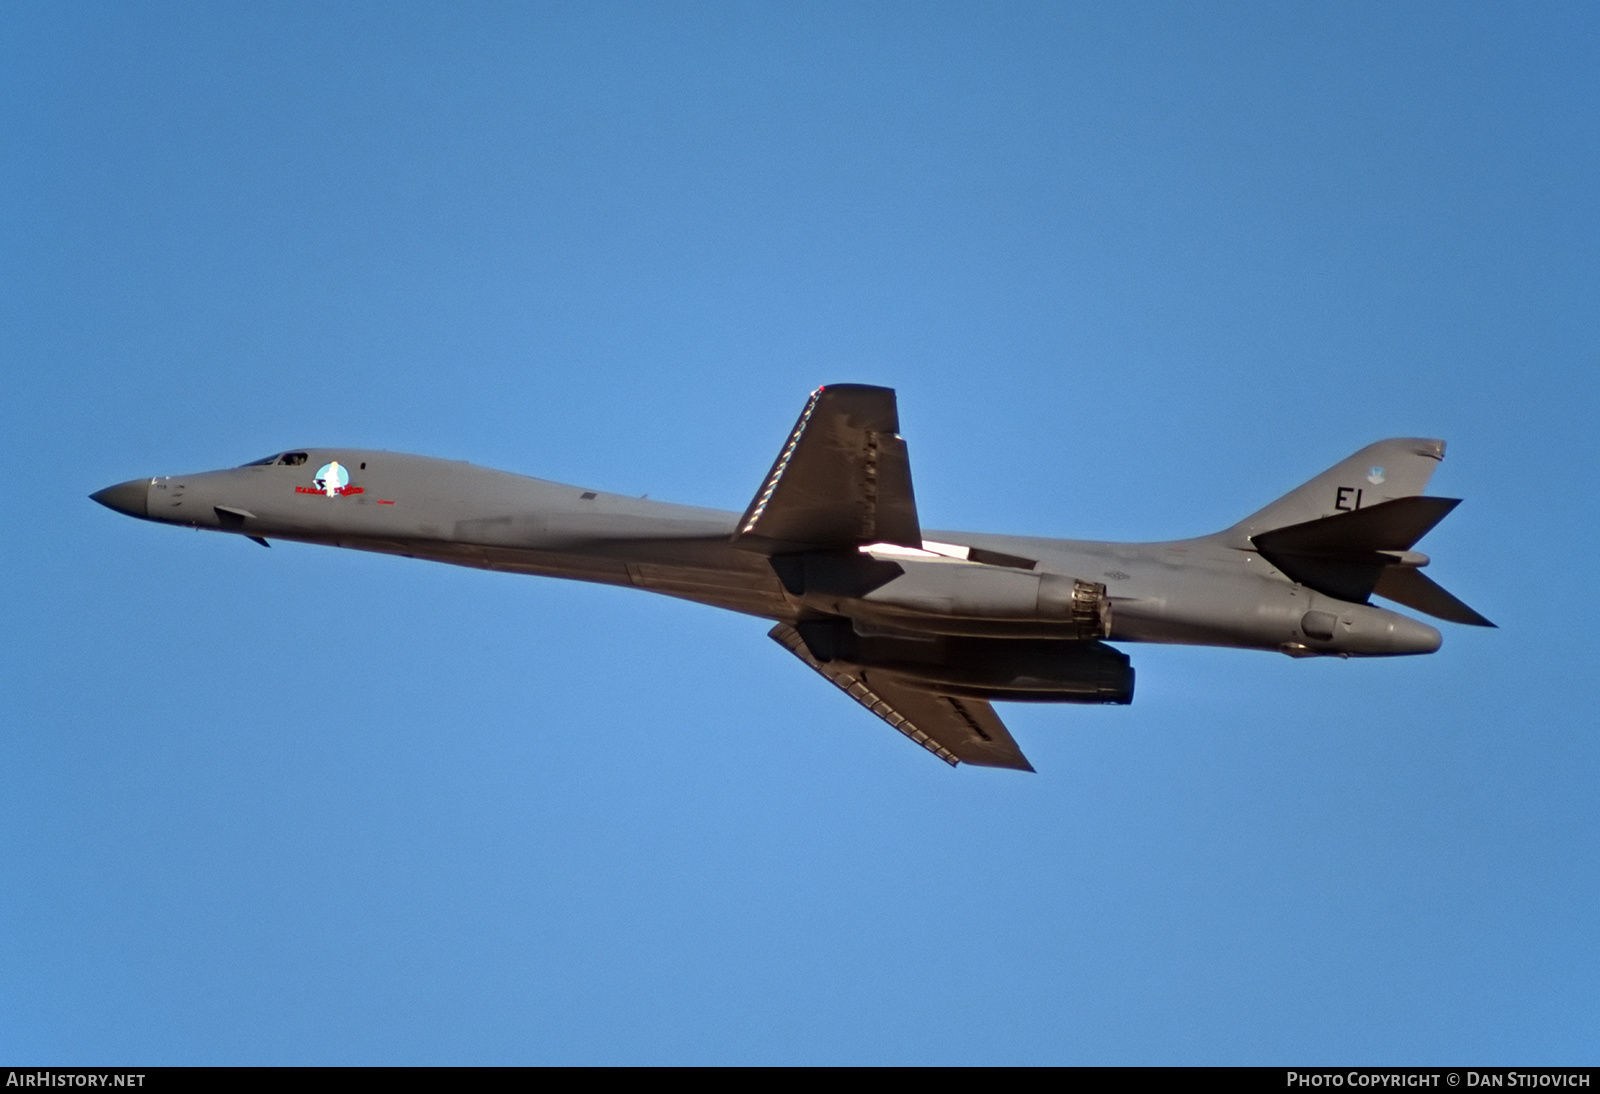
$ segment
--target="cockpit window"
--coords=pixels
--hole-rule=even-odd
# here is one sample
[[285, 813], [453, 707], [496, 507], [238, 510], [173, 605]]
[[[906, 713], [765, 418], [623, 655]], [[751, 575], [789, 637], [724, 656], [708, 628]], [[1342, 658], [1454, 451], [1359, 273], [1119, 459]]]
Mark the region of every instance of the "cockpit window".
[[266, 457], [249, 462], [239, 466], [243, 467], [256, 466], [264, 466], [273, 465], [278, 459], [277, 453]]
[[276, 461], [278, 465], [289, 466], [297, 466], [305, 464], [308, 458], [308, 454], [304, 452], [290, 452], [280, 455]]

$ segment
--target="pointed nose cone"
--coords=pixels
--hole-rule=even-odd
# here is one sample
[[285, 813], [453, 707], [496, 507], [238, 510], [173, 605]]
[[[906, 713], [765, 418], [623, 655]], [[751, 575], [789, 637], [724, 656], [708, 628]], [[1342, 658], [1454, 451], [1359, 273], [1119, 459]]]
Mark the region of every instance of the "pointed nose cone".
[[131, 516], [143, 519], [148, 519], [148, 505], [149, 479], [132, 480], [108, 487], [90, 495], [91, 499], [115, 511]]

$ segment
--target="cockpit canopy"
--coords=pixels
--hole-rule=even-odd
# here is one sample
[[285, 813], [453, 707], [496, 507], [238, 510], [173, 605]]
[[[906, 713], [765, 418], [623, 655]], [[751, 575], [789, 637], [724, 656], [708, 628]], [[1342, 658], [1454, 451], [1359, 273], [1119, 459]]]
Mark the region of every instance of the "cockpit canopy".
[[299, 466], [305, 464], [308, 458], [308, 453], [302, 452], [288, 452], [272, 455], [249, 462], [240, 466]]

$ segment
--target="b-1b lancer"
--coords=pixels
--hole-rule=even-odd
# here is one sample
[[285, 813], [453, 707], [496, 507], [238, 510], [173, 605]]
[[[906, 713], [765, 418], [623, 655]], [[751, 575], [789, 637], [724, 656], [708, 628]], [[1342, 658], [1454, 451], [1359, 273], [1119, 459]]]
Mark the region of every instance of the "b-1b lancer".
[[1226, 530], [1191, 540], [1115, 543], [927, 530], [920, 524], [893, 389], [846, 383], [814, 391], [773, 465], [743, 515], [625, 497], [432, 458], [353, 448], [284, 451], [233, 469], [129, 481], [94, 493], [93, 500], [133, 517], [191, 527], [385, 553], [475, 567], [636, 587], [772, 620], [771, 638], [862, 705], [945, 762], [1033, 770], [991, 705], [992, 701], [1129, 704], [1135, 683], [1128, 656], [1107, 642], [1176, 643], [1278, 651], [1297, 657], [1429, 654], [1441, 646], [1439, 630], [1368, 602], [1373, 594], [1447, 621], [1493, 626], [1419, 571], [1429, 560], [1413, 548], [1459, 501], [1421, 495], [1445, 448], [1444, 441], [1410, 438], [1380, 440]]

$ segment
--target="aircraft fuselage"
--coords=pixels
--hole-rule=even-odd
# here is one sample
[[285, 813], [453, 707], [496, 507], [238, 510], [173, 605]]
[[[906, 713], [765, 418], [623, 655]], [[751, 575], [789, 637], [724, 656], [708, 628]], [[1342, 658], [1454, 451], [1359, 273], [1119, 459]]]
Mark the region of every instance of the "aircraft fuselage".
[[[936, 596], [926, 612], [873, 597], [788, 592], [768, 559], [732, 544], [740, 514], [616, 495], [442, 459], [372, 450], [306, 449], [303, 464], [265, 465], [135, 480], [96, 495], [117, 510], [160, 523], [383, 553], [482, 568], [632, 586], [791, 624], [817, 611], [846, 616], [886, 630], [1005, 638], [1077, 638], [1071, 627], [1022, 611], [953, 611]], [[1220, 544], [1213, 537], [1146, 543], [1119, 543], [929, 530], [923, 534], [929, 544], [975, 548], [1034, 566], [988, 568], [999, 577], [1053, 575], [1105, 584], [1110, 603], [1111, 641], [1177, 643], [1316, 654], [1373, 656], [1430, 653], [1441, 645], [1437, 629], [1384, 608], [1340, 601], [1290, 581], [1254, 551]], [[927, 573], [931, 581], [981, 564], [926, 552], [926, 557], [867, 546], [860, 552], [920, 568], [887, 582], [888, 589]], [[316, 469], [336, 462], [349, 472], [349, 483], [331, 491], [312, 482]], [[1333, 628], [1306, 634], [1307, 613], [1332, 616]]]

